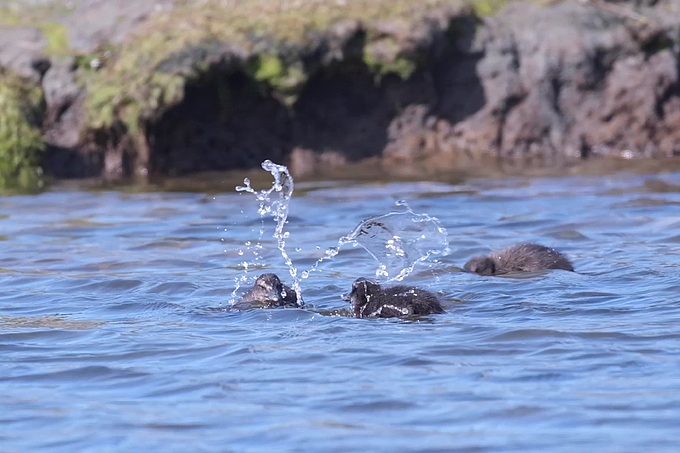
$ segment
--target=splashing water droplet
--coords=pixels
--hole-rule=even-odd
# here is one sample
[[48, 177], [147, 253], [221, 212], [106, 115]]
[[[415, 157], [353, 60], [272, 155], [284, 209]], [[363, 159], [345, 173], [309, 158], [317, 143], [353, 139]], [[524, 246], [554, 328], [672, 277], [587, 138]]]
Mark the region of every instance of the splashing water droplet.
[[354, 247], [361, 246], [379, 263], [374, 275], [379, 279], [395, 280], [400, 281], [412, 272], [416, 265], [427, 261], [432, 256], [442, 256], [449, 253], [447, 233], [437, 218], [424, 214], [415, 214], [404, 200], [396, 201], [397, 206], [404, 209], [386, 214], [369, 218], [361, 222], [350, 234], [339, 239], [338, 246], [327, 249], [325, 255], [316, 262], [302, 277], [306, 278], [312, 272], [317, 270], [322, 262], [333, 258], [338, 254], [341, 247], [346, 244], [350, 244]]
[[380, 264], [376, 272], [377, 277], [400, 281], [412, 272], [417, 264], [427, 261], [431, 256], [444, 255], [449, 253], [447, 233], [437, 218], [424, 214], [415, 214], [403, 200], [395, 204], [406, 209], [369, 218], [360, 223], [345, 239], [357, 244], [365, 249]]
[[286, 166], [276, 164], [269, 160], [265, 160], [261, 165], [263, 169], [270, 172], [274, 178], [274, 181], [271, 188], [267, 190], [256, 191], [251, 187], [249, 178], [244, 178], [244, 185], [235, 187], [238, 192], [246, 192], [254, 194], [259, 203], [259, 207], [258, 212], [262, 218], [263, 224], [260, 230], [260, 238], [264, 233], [264, 218], [270, 216], [275, 220], [276, 224], [274, 235], [278, 243], [278, 247], [286, 265], [288, 266], [291, 277], [293, 277], [293, 289], [301, 296], [301, 290], [297, 275], [297, 271], [285, 249], [285, 240], [289, 238], [290, 232], [283, 232], [288, 216], [288, 208], [294, 189], [294, 182], [292, 177]]
[[239, 192], [246, 192], [255, 193], [250, 184], [251, 184], [249, 178], [244, 178], [244, 186], [236, 186], [235, 190]]

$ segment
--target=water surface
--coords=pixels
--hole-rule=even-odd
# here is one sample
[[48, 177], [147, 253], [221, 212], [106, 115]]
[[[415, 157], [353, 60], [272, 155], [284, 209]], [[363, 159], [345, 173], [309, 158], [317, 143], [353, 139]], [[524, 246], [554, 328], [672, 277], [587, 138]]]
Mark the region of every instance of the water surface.
[[[451, 251], [437, 266], [419, 266], [403, 282], [428, 288], [440, 295], [448, 312], [416, 321], [351, 318], [324, 314], [347, 306], [340, 298], [356, 277], [373, 275], [377, 263], [361, 248], [346, 247], [301, 283], [308, 309], [228, 311], [246, 261], [250, 280], [263, 271], [278, 273], [289, 284], [292, 280], [275, 243], [273, 221], [261, 222], [252, 194], [234, 192], [232, 184], [216, 194], [52, 191], [38, 196], [0, 198], [0, 414], [2, 451], [272, 451], [522, 451], [568, 452], [677, 451], [680, 437], [680, 173], [665, 174], [466, 181], [457, 184], [419, 182], [375, 184], [340, 182], [298, 184], [289, 211], [287, 249], [298, 270], [307, 269], [364, 218], [392, 211], [397, 200], [407, 200], [413, 211], [436, 216], [447, 230]], [[572, 259], [578, 271], [482, 278], [460, 271], [467, 258], [521, 241], [535, 241], [560, 249]]]

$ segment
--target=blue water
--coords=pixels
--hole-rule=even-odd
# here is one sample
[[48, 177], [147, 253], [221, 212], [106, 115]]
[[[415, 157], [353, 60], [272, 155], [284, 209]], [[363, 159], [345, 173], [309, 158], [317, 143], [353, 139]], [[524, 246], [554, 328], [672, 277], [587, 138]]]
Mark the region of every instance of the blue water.
[[[676, 452], [680, 443], [680, 172], [651, 175], [626, 174], [533, 179], [469, 180], [462, 183], [298, 184], [289, 211], [287, 248], [298, 270], [307, 269], [364, 218], [389, 212], [398, 200], [407, 200], [414, 212], [436, 216], [448, 231], [451, 253], [436, 264], [420, 266], [403, 281], [438, 293], [448, 313], [415, 321], [353, 318], [327, 315], [348, 306], [340, 298], [357, 276], [372, 277], [377, 265], [362, 248], [348, 246], [301, 282], [307, 309], [233, 311], [228, 309], [245, 261], [250, 280], [263, 271], [277, 272], [288, 285], [293, 282], [273, 239], [273, 221], [260, 221], [253, 195], [235, 193], [231, 184], [212, 194], [54, 191], [37, 196], [0, 198], [0, 450], [4, 452], [211, 451], [411, 451]], [[578, 271], [482, 278], [460, 271], [468, 257], [522, 241], [533, 241], [558, 248], [570, 257]]]

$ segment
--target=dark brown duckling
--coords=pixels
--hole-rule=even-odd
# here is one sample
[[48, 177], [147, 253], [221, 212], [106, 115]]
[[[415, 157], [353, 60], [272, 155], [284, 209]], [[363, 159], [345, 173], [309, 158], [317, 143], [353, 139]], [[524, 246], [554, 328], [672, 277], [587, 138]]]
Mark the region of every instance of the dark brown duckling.
[[482, 275], [495, 275], [513, 272], [534, 272], [552, 269], [558, 269], [570, 271], [574, 271], [572, 263], [561, 253], [554, 249], [539, 244], [527, 243], [520, 243], [499, 251], [494, 252], [486, 256], [477, 256], [470, 259], [464, 266], [464, 270]]
[[401, 317], [408, 317], [416, 315], [426, 315], [445, 312], [434, 293], [416, 287], [401, 285], [383, 288], [376, 282], [359, 277], [353, 284], [351, 292], [342, 298], [351, 302], [354, 314], [356, 318], [378, 317], [382, 318]]
[[296, 291], [281, 282], [278, 276], [272, 273], [266, 273], [259, 276], [251, 289], [247, 291], [235, 305], [236, 306], [250, 305], [265, 308], [276, 308], [280, 307], [297, 308], [302, 306], [302, 302], [298, 300]]

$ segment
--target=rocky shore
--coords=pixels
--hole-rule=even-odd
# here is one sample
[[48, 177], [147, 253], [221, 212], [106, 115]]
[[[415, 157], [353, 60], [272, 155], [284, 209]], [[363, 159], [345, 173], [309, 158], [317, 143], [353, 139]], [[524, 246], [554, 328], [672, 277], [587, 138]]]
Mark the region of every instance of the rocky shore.
[[54, 178], [96, 177], [113, 180], [254, 167], [267, 158], [288, 164], [296, 177], [313, 176], [367, 159], [382, 172], [428, 174], [484, 165], [491, 159], [519, 168], [564, 167], [585, 159], [667, 158], [680, 155], [680, 0], [531, 2], [435, 0], [416, 2], [404, 0], [160, 0], [145, 2], [130, 0], [0, 0], [0, 187], [40, 187], [45, 174]]

